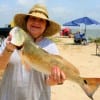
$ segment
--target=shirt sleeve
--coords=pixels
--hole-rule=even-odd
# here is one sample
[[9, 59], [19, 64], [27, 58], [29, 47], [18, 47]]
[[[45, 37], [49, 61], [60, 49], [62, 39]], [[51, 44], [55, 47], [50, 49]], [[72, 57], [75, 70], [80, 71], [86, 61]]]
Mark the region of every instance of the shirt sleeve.
[[54, 54], [58, 55], [59, 53], [59, 51], [57, 47], [56, 43], [53, 42], [47, 38], [43, 38], [45, 39], [40, 42], [39, 43], [38, 45], [42, 48], [48, 52], [52, 54]]
[[59, 53], [58, 49], [55, 43], [53, 43], [49, 44], [46, 48], [43, 48], [48, 52], [52, 54], [54, 54], [58, 55]]

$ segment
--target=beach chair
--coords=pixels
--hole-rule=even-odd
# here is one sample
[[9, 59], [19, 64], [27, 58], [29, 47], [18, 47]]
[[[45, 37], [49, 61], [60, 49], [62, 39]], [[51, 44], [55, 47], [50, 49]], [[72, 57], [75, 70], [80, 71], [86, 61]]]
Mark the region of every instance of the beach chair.
[[100, 43], [97, 43], [96, 41], [96, 55], [98, 55], [99, 57], [100, 53]]

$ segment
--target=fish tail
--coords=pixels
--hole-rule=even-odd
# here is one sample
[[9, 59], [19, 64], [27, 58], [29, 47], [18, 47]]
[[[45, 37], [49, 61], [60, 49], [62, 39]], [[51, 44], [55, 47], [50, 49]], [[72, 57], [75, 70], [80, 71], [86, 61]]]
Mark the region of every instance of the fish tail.
[[83, 83], [81, 85], [82, 88], [90, 99], [93, 100], [93, 95], [98, 88], [100, 84], [100, 78], [83, 78]]

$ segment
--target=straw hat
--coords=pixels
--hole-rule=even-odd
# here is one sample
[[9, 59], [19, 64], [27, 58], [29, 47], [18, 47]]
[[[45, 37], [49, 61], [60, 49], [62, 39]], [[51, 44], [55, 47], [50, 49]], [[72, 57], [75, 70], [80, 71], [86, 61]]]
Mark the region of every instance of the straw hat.
[[32, 16], [44, 19], [48, 21], [49, 23], [49, 25], [45, 31], [44, 36], [51, 36], [55, 34], [60, 31], [60, 25], [57, 23], [49, 19], [48, 12], [45, 6], [40, 4], [37, 4], [33, 6], [31, 10], [30, 10], [28, 14], [16, 14], [14, 17], [14, 22], [15, 26], [19, 26], [20, 27], [26, 31], [27, 31], [26, 24], [26, 16]]

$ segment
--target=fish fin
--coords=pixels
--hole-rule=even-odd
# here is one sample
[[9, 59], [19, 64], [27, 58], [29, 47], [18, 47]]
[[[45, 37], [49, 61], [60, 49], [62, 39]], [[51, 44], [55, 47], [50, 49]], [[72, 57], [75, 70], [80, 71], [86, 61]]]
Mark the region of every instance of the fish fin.
[[88, 96], [90, 98], [92, 99], [90, 100], [93, 100], [93, 95], [98, 88], [100, 84], [100, 78], [83, 78], [84, 84], [81, 85], [83, 86], [81, 86], [85, 92]]

